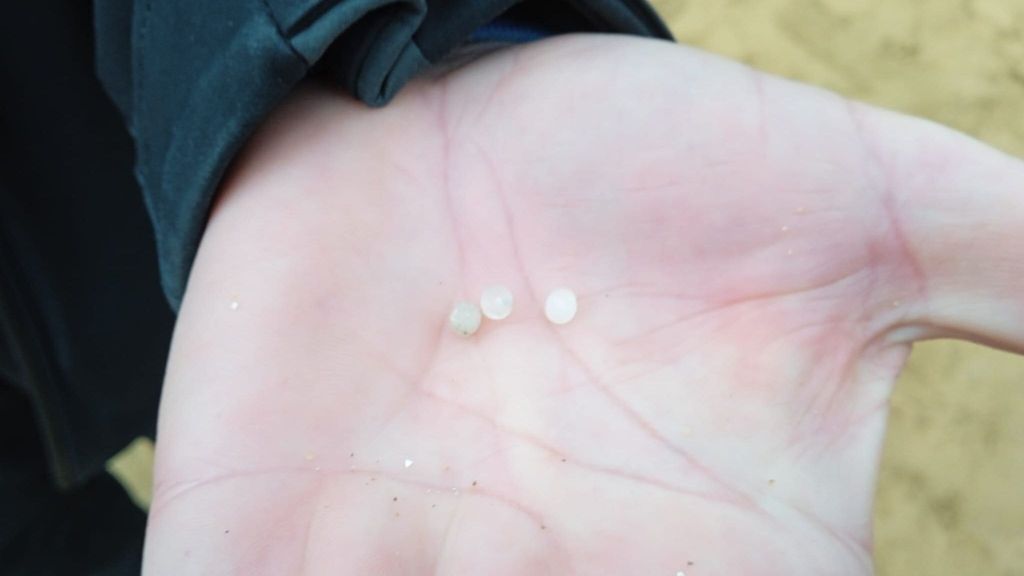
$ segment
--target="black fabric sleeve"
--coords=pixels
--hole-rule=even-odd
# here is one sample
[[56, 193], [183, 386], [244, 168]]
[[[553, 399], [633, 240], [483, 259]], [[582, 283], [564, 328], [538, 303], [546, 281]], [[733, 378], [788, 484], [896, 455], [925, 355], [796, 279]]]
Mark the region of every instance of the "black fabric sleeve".
[[252, 131], [306, 74], [316, 70], [370, 106], [384, 105], [406, 82], [462, 44], [477, 28], [509, 12], [559, 31], [580, 30], [624, 33], [671, 39], [668, 30], [644, 0], [353, 0], [95, 0], [97, 73], [125, 119], [136, 144], [136, 171], [155, 230], [164, 291], [175, 310], [180, 304], [188, 273], [202, 233], [212, 196], [227, 165]]

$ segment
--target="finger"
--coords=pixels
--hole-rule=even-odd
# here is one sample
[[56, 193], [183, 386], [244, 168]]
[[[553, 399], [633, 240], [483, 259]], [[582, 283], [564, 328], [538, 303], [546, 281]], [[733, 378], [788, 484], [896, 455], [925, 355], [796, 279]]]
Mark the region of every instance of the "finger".
[[892, 334], [910, 340], [938, 337], [960, 337], [1017, 352], [1024, 352], [1024, 163], [971, 138], [931, 122], [866, 107], [853, 106], [853, 114], [863, 133], [866, 148], [871, 151], [888, 192], [889, 214], [912, 264], [919, 306], [909, 309]]

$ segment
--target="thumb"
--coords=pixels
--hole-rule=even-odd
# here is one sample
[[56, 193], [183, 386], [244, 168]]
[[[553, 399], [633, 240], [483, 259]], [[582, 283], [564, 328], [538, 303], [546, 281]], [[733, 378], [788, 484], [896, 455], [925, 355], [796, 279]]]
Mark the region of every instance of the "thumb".
[[854, 115], [888, 189], [889, 211], [912, 264], [915, 300], [896, 321], [892, 335], [908, 341], [939, 337], [959, 337], [1024, 354], [1024, 163], [964, 135], [931, 122], [859, 105], [853, 107]]

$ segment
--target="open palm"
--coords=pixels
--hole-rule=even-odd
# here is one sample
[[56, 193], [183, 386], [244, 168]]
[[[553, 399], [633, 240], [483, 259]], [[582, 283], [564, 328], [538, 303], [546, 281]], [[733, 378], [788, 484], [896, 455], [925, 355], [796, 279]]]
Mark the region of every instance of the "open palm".
[[[324, 88], [303, 88], [261, 130], [235, 167], [211, 216], [180, 316], [162, 405], [155, 494], [145, 552], [147, 574], [850, 575], [871, 573], [871, 507], [890, 389], [914, 339], [952, 333], [1019, 351], [1024, 341], [1024, 179], [1015, 161], [940, 127], [876, 110], [664, 42], [581, 35], [500, 51], [409, 86], [388, 108], [372, 111]], [[514, 314], [465, 339], [446, 327], [450, 306], [498, 282], [516, 295]], [[556, 327], [543, 317], [544, 295], [565, 285], [579, 294], [579, 314], [571, 324]]]

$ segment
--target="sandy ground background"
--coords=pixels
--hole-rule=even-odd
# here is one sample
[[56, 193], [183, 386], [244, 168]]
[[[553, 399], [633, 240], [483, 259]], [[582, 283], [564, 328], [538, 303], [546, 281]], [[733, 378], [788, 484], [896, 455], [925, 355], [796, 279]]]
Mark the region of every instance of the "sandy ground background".
[[[939, 121], [1024, 158], [1024, 0], [654, 0], [655, 5], [681, 42], [732, 57], [764, 70], [834, 90], [844, 95]], [[876, 506], [876, 563], [879, 576], [1024, 575], [1024, 359], [966, 343], [940, 341], [917, 346], [895, 390]], [[140, 505], [146, 506], [151, 485], [152, 444], [140, 439], [111, 462], [110, 468], [127, 484]]]

